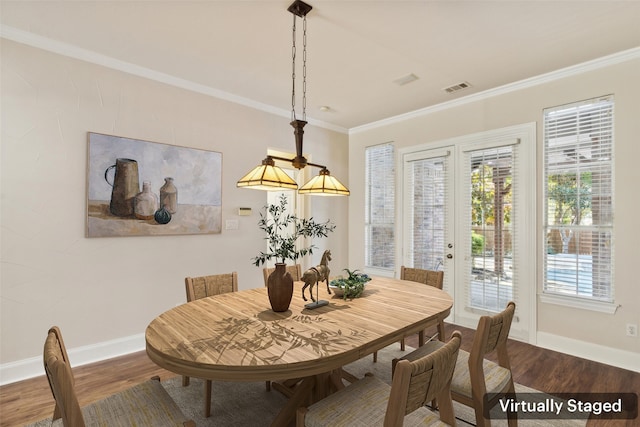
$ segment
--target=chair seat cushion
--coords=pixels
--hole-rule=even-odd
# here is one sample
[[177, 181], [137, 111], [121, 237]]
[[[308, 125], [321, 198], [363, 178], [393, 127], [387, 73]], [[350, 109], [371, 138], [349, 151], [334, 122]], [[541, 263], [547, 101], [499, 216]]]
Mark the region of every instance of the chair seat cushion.
[[140, 426], [182, 426], [187, 419], [157, 379], [152, 379], [145, 382], [96, 402], [82, 408], [83, 416], [87, 426], [123, 427]]
[[[484, 359], [483, 364], [483, 368], [487, 393], [497, 393], [505, 390], [511, 379], [511, 374], [509, 370], [489, 360]], [[471, 387], [468, 364], [469, 357], [469, 353], [463, 350], [459, 350], [457, 361], [451, 384], [451, 392], [457, 394], [472, 398]], [[433, 340], [423, 346], [404, 356], [402, 358], [410, 361], [414, 361], [426, 355], [445, 345], [441, 342]]]
[[[491, 361], [483, 359], [483, 368], [487, 393], [498, 393], [503, 391], [509, 383], [511, 378], [511, 374], [509, 370]], [[470, 398], [472, 397], [471, 388], [471, 382], [469, 374], [469, 367], [468, 363], [469, 357], [469, 353], [463, 350], [459, 350], [458, 358], [456, 363], [456, 367], [453, 376], [451, 386], [451, 392], [463, 395]]]
[[[328, 426], [337, 427], [341, 426], [362, 427], [383, 426], [391, 386], [374, 377], [368, 376], [356, 382], [309, 407], [305, 419], [305, 427], [324, 427]], [[405, 417], [403, 426], [447, 426], [441, 422], [438, 416], [423, 406]]]

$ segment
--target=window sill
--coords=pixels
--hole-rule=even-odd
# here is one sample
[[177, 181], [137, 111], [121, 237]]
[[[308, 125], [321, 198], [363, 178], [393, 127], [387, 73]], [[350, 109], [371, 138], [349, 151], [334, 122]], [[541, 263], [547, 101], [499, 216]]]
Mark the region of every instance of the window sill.
[[570, 307], [610, 314], [614, 314], [619, 306], [613, 303], [591, 300], [584, 298], [573, 297], [554, 294], [543, 293], [539, 295], [540, 302], [545, 303]]

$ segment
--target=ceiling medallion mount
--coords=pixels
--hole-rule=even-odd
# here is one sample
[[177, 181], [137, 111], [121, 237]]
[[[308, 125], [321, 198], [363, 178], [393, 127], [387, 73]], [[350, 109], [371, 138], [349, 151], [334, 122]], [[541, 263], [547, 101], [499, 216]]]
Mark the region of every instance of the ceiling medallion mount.
[[287, 10], [293, 14], [301, 18], [306, 17], [307, 13], [311, 11], [312, 10], [312, 6], [300, 0], [297, 0], [289, 6]]
[[[330, 174], [326, 166], [308, 162], [303, 155], [303, 143], [304, 127], [307, 123], [306, 116], [306, 37], [307, 30], [306, 21], [306, 15], [312, 10], [312, 6], [300, 0], [296, 0], [286, 9], [293, 15], [292, 78], [292, 119], [290, 123], [294, 130], [296, 149], [296, 155], [293, 159], [275, 156], [268, 156], [263, 160], [261, 165], [257, 166], [237, 182], [237, 187], [265, 190], [298, 189], [297, 183], [291, 178], [279, 167], [275, 165], [275, 160], [290, 162], [293, 167], [300, 169], [310, 166], [321, 168], [319, 175], [313, 178], [299, 189], [299, 194], [330, 195], [350, 195], [349, 191], [343, 184]], [[295, 103], [296, 99], [295, 88], [296, 66], [296, 16], [303, 19], [303, 71], [302, 120], [296, 118]]]

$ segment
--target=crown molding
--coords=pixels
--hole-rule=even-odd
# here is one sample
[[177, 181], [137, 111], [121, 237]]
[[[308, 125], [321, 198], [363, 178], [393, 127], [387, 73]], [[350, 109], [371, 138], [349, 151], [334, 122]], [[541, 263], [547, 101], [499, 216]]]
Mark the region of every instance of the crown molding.
[[[279, 108], [243, 97], [224, 91], [140, 66], [73, 45], [55, 40], [9, 26], [2, 25], [0, 29], [0, 37], [68, 57], [105, 67], [198, 93], [213, 97], [286, 118], [291, 118], [291, 111]], [[306, 118], [309, 124], [341, 133], [348, 134], [348, 129], [311, 118]]]
[[640, 58], [640, 47], [634, 48], [561, 69], [477, 93], [453, 100], [381, 120], [349, 129], [349, 135], [355, 134], [384, 126], [427, 115], [497, 96], [517, 91], [561, 79]]

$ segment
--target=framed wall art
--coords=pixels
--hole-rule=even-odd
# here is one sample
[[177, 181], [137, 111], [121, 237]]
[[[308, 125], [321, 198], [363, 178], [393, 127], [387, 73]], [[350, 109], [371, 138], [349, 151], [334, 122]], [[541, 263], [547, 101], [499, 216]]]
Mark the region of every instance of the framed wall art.
[[87, 237], [205, 234], [221, 233], [221, 198], [222, 154], [218, 152], [176, 146], [90, 132], [88, 137], [87, 204]]

